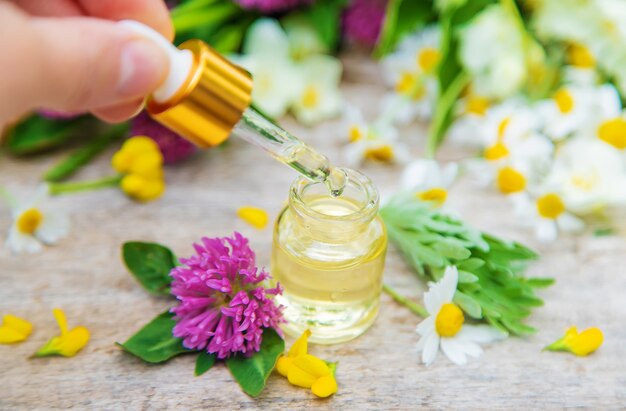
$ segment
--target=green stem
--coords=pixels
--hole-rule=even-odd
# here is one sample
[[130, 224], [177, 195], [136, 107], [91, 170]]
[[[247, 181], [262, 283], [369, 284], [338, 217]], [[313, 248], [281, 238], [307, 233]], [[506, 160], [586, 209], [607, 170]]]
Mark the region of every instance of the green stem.
[[383, 284], [383, 291], [389, 295], [394, 300], [398, 303], [405, 306], [407, 308], [412, 312], [417, 315], [424, 318], [428, 317], [429, 315], [428, 311], [422, 306], [397, 293], [393, 288], [386, 284]]
[[222, 24], [232, 17], [241, 12], [241, 9], [233, 3], [222, 3], [206, 9], [196, 10], [194, 12], [186, 13], [181, 15], [173, 16], [172, 20], [175, 29], [177, 33], [186, 32], [198, 28], [208, 28], [212, 26], [217, 26]]
[[129, 127], [128, 123], [124, 123], [109, 128], [106, 132], [91, 141], [85, 146], [77, 150], [68, 157], [53, 167], [44, 174], [44, 180], [50, 182], [58, 182], [72, 175], [73, 174], [104, 150], [112, 143], [125, 135]]
[[212, 4], [218, 0], [191, 0], [193, 1], [188, 1], [182, 4], [178, 5], [172, 9], [170, 14], [172, 19], [175, 19], [180, 16], [192, 12], [196, 12], [196, 11]]
[[110, 176], [95, 180], [79, 182], [61, 183], [49, 183], [49, 193], [52, 195], [56, 195], [73, 193], [86, 191], [90, 191], [108, 187], [113, 187], [118, 186], [123, 177], [122, 175], [117, 175], [113, 176]]

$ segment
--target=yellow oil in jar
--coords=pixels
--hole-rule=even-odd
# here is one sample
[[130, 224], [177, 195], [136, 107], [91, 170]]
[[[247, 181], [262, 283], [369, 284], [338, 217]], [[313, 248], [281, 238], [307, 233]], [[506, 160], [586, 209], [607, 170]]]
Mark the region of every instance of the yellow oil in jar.
[[306, 205], [314, 217], [298, 215], [288, 206], [281, 214], [275, 227], [272, 261], [272, 275], [284, 288], [284, 294], [277, 297], [277, 302], [285, 306], [284, 316], [288, 322], [284, 327], [287, 333], [296, 336], [308, 328], [312, 331], [311, 341], [318, 343], [335, 343], [347, 341], [363, 333], [374, 321], [378, 312], [387, 244], [386, 233], [381, 219], [374, 214], [364, 221], [341, 221], [341, 217], [352, 215], [363, 206], [345, 197], [335, 197], [328, 195], [319, 195], [306, 199]]

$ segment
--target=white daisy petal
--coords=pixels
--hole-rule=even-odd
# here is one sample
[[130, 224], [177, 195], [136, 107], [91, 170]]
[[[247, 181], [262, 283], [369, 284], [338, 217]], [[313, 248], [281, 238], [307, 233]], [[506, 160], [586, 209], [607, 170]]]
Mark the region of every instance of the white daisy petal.
[[580, 232], [585, 229], [585, 224], [583, 220], [582, 220], [570, 213], [566, 212], [557, 218], [557, 223], [560, 229], [567, 232], [574, 232], [572, 233]]
[[62, 238], [66, 236], [69, 231], [69, 221], [65, 215], [57, 213], [49, 213], [44, 213], [44, 218], [40, 226], [34, 234], [36, 238], [46, 244], [53, 244]]
[[441, 348], [443, 352], [448, 358], [452, 362], [458, 365], [463, 365], [467, 363], [467, 358], [465, 352], [463, 348], [463, 343], [459, 340], [455, 338], [441, 338]]
[[451, 302], [456, 291], [458, 280], [458, 272], [456, 267], [452, 266], [448, 266], [445, 271], [443, 278], [438, 283], [431, 283], [428, 291], [424, 295], [424, 303], [426, 308], [429, 313], [436, 316], [443, 304]]
[[540, 218], [536, 225], [535, 230], [535, 234], [538, 239], [543, 242], [547, 243], [554, 242], [558, 236], [558, 232], [556, 222], [553, 220], [542, 218]]
[[425, 341], [423, 346], [422, 355], [422, 360], [424, 364], [428, 366], [435, 360], [439, 346], [440, 338], [435, 331], [434, 333], [431, 334], [424, 337]]
[[34, 253], [39, 252], [42, 248], [41, 244], [36, 240], [33, 236], [20, 233], [17, 228], [13, 227], [10, 232], [6, 242], [7, 245], [12, 252], [18, 254], [24, 252], [30, 253]]
[[431, 332], [434, 332], [435, 328], [435, 320], [436, 318], [433, 314], [425, 319], [417, 326], [416, 331], [419, 335], [424, 336]]
[[493, 327], [486, 325], [464, 325], [459, 332], [456, 337], [460, 339], [482, 344], [489, 343], [505, 339], [509, 335], [506, 333]]

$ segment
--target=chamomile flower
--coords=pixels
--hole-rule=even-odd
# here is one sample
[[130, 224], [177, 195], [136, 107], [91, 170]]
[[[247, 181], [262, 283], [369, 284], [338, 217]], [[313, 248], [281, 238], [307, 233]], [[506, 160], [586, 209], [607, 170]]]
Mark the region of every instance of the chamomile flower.
[[452, 163], [442, 166], [436, 160], [428, 160], [420, 159], [411, 162], [406, 166], [402, 176], [402, 185], [405, 190], [415, 192], [416, 196], [423, 201], [427, 201], [438, 207], [443, 206], [447, 199], [449, 189], [456, 177], [458, 172], [458, 167], [456, 163]]
[[51, 207], [46, 201], [47, 191], [47, 187], [42, 187], [34, 198], [22, 202], [16, 201], [12, 208], [13, 223], [10, 229], [6, 243], [13, 253], [19, 254], [23, 252], [32, 253], [41, 251], [43, 245], [53, 245], [68, 234], [69, 230], [69, 220], [65, 214]]
[[297, 67], [290, 57], [290, 47], [289, 40], [277, 21], [265, 18], [256, 21], [249, 29], [243, 47], [243, 55], [233, 57], [234, 60], [252, 73], [254, 77], [254, 86], [252, 94], [254, 103], [264, 112], [270, 116], [278, 118], [284, 115], [292, 103], [303, 89], [302, 78], [298, 73]]
[[485, 118], [492, 104], [488, 98], [470, 92], [469, 94], [459, 99], [455, 110], [457, 118], [448, 131], [448, 138], [457, 144], [474, 148], [479, 148], [483, 146], [482, 137], [482, 129]]
[[311, 125], [338, 115], [341, 111], [342, 99], [339, 90], [339, 86], [342, 70], [342, 66], [339, 60], [331, 56], [316, 55], [307, 58], [299, 64], [300, 75], [304, 79], [304, 83], [300, 93], [295, 99], [293, 103], [292, 110], [298, 120], [305, 125]]
[[533, 201], [529, 202], [526, 209], [518, 209], [517, 213], [523, 223], [533, 226], [537, 239], [545, 243], [554, 242], [558, 237], [559, 233], [563, 232], [570, 233], [576, 233], [582, 231], [585, 227], [585, 222], [568, 210], [562, 196], [555, 191], [543, 190]]
[[473, 325], [465, 324], [465, 316], [459, 306], [454, 303], [453, 298], [457, 289], [458, 277], [457, 267], [450, 266], [446, 268], [442, 279], [436, 283], [429, 283], [429, 289], [424, 296], [425, 307], [430, 315], [417, 326], [417, 332], [421, 337], [418, 343], [417, 349], [421, 354], [423, 364], [430, 365], [434, 361], [440, 348], [450, 361], [461, 366], [467, 362], [467, 356], [476, 357], [482, 355], [482, 349], [479, 344], [489, 343], [506, 338], [506, 334], [492, 327], [485, 325]]
[[560, 141], [582, 130], [592, 129], [597, 123], [598, 118], [608, 119], [617, 117], [622, 109], [617, 91], [611, 85], [604, 85], [599, 87], [588, 87], [566, 86], [562, 87], [553, 94], [552, 99], [546, 100], [537, 105], [538, 114], [543, 118], [545, 133], [555, 141]]
[[609, 206], [626, 205], [626, 168], [621, 153], [610, 146], [598, 140], [580, 137], [567, 143], [559, 152], [551, 172], [545, 181], [552, 187], [557, 188], [568, 208], [579, 214], [587, 214], [602, 210]]
[[395, 120], [401, 124], [407, 124], [414, 119], [427, 119], [431, 116], [438, 92], [437, 80], [435, 71], [441, 55], [439, 50], [440, 30], [437, 26], [431, 26], [412, 36], [405, 38], [401, 43], [396, 51], [382, 60], [383, 76], [386, 83], [394, 89], [394, 93], [386, 96], [383, 102], [383, 110], [393, 112]]
[[357, 166], [364, 161], [370, 161], [384, 163], [390, 163], [397, 162], [402, 163], [408, 160], [408, 150], [402, 143], [398, 141], [398, 134], [396, 129], [392, 126], [383, 122], [379, 122], [371, 124], [367, 123], [359, 109], [352, 107], [348, 107], [344, 112], [344, 118], [341, 136], [349, 142], [344, 151], [344, 158], [346, 163], [351, 166]]

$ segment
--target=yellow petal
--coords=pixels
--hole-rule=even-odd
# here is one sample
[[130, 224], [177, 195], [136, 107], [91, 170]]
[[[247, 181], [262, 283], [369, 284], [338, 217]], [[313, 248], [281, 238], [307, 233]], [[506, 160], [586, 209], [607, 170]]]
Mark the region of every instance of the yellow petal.
[[67, 357], [73, 356], [81, 350], [88, 342], [90, 338], [90, 333], [85, 327], [79, 326], [68, 331], [66, 316], [61, 309], [55, 308], [53, 313], [61, 331], [61, 335], [50, 339], [47, 343], [36, 352], [35, 357], [41, 357], [55, 355], [59, 355]]
[[593, 327], [584, 331], [576, 336], [570, 343], [570, 349], [573, 354], [580, 356], [585, 356], [595, 351], [600, 347], [603, 342], [603, 334], [600, 329]]
[[125, 141], [121, 149], [131, 153], [137, 153], [153, 151], [159, 151], [159, 147], [154, 140], [146, 136], [135, 136]]
[[278, 373], [287, 378], [289, 369], [291, 367], [293, 359], [289, 357], [282, 355], [284, 356], [279, 357], [276, 366]]
[[321, 398], [325, 398], [337, 392], [338, 388], [334, 375], [330, 374], [319, 378], [312, 384], [311, 389], [312, 393], [317, 396]]
[[139, 175], [148, 178], [161, 177], [162, 173], [163, 157], [160, 151], [151, 151], [138, 154], [135, 156], [134, 160], [129, 169], [128, 173]]
[[317, 379], [318, 377], [310, 374], [298, 367], [297, 367], [292, 363], [288, 370], [288, 374], [287, 377], [289, 382], [293, 385], [305, 388], [310, 388]]
[[120, 150], [113, 155], [111, 162], [112, 167], [117, 171], [121, 173], [125, 173], [128, 172], [131, 166], [133, 157], [130, 153], [126, 151]]
[[243, 206], [245, 207], [240, 207], [237, 211], [238, 216], [243, 220], [252, 226], [258, 229], [263, 229], [267, 224], [269, 220], [268, 214], [264, 209], [248, 206]]
[[292, 368], [298, 368], [302, 370], [316, 378], [318, 378], [330, 374], [330, 369], [326, 363], [322, 360], [314, 356], [309, 354], [305, 354], [294, 358], [292, 366], [290, 369], [290, 373]]
[[32, 332], [32, 324], [25, 320], [11, 315], [4, 315], [2, 326], [0, 326], [0, 343], [5, 344], [9, 344], [24, 341]]
[[159, 198], [165, 190], [165, 181], [161, 179], [153, 179], [145, 178], [141, 176], [133, 174], [129, 174], [122, 179], [119, 187], [129, 196], [140, 201], [150, 201]]
[[311, 331], [307, 329], [294, 343], [290, 349], [288, 353], [288, 357], [295, 357], [307, 354], [308, 350], [308, 339], [311, 335]]

